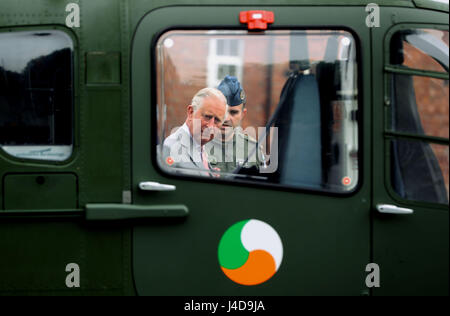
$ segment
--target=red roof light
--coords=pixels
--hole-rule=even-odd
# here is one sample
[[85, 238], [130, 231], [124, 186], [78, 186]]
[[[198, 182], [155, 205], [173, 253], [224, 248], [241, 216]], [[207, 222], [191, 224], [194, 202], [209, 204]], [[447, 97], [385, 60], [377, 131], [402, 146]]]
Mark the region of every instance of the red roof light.
[[270, 11], [257, 10], [253, 10], [251, 11], [244, 11], [240, 12], [240, 23], [244, 23], [248, 24], [248, 29], [250, 30], [255, 29], [259, 29], [263, 30], [267, 29], [267, 24], [269, 23], [273, 23], [274, 21], [274, 13]]

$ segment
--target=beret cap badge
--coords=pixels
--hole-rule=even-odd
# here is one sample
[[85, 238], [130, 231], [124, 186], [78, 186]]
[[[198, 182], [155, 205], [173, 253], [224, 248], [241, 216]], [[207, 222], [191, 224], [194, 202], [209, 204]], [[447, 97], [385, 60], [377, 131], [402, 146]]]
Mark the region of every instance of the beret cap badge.
[[232, 107], [237, 106], [241, 104], [246, 102], [246, 96], [244, 91], [240, 83], [236, 77], [232, 76], [226, 76], [221, 82], [217, 88], [223, 93], [227, 100], [227, 104]]

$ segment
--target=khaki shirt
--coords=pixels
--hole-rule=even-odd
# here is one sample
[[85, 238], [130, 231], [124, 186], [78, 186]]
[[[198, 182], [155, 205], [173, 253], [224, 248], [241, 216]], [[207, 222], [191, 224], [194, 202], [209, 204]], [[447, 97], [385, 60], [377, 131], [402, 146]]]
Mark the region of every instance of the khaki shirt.
[[260, 146], [256, 150], [257, 141], [251, 137], [243, 133], [241, 128], [237, 128], [234, 133], [233, 138], [224, 143], [220, 137], [216, 137], [205, 145], [206, 152], [208, 153], [208, 159], [212, 168], [219, 168], [221, 173], [231, 173], [240, 166], [243, 168], [249, 168], [254, 166], [258, 169], [265, 164], [265, 157], [262, 152], [262, 147]]

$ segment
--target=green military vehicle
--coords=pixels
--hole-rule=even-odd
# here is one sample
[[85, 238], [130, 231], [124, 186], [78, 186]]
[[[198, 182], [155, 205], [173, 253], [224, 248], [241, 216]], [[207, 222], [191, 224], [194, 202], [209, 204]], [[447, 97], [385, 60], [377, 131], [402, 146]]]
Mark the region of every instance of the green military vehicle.
[[[0, 257], [0, 295], [205, 295], [223, 296], [308, 295], [449, 295], [449, 223], [448, 26], [449, 6], [446, 0], [380, 0], [375, 2], [358, 0], [242, 0], [238, 1], [184, 0], [157, 1], [139, 0], [1, 0], [0, 5]], [[206, 87], [216, 88], [227, 75], [236, 77], [245, 91], [247, 111], [239, 125], [255, 145], [233, 171], [210, 170], [200, 143], [196, 148], [199, 160], [175, 165], [179, 148], [170, 147], [175, 156], [163, 157], [160, 149], [171, 135], [191, 135], [190, 144], [196, 143], [192, 132], [183, 123], [197, 112], [200, 121], [220, 126], [228, 108], [220, 102], [220, 118], [206, 112], [208, 102], [219, 97], [204, 96], [198, 109], [187, 111], [196, 92]], [[257, 150], [263, 151], [264, 164], [248, 163]]]

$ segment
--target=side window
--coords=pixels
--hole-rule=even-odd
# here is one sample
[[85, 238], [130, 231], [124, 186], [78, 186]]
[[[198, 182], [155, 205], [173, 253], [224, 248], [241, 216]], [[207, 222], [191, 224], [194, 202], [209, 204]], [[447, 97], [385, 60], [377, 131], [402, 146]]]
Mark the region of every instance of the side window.
[[45, 31], [25, 31], [0, 33], [0, 147], [9, 154], [16, 157], [36, 160], [63, 161], [71, 157], [73, 142], [73, 43], [69, 36], [60, 31], [53, 30]]
[[293, 31], [266, 31], [264, 35], [238, 31], [180, 31], [168, 31], [160, 37], [156, 45], [157, 70], [158, 164], [163, 171], [182, 176], [206, 177], [218, 181], [243, 181], [330, 192], [347, 193], [355, 189], [359, 181], [358, 150], [358, 104], [356, 43], [351, 33], [345, 31], [317, 30]]
[[448, 204], [449, 190], [449, 151], [448, 147], [449, 129], [449, 97], [448, 74], [449, 53], [448, 42], [448, 31], [425, 29], [400, 30], [391, 37], [391, 52], [389, 69], [393, 72], [390, 76], [392, 107], [389, 132], [393, 137], [391, 144], [391, 178], [393, 187], [398, 194], [404, 198], [412, 200]]

